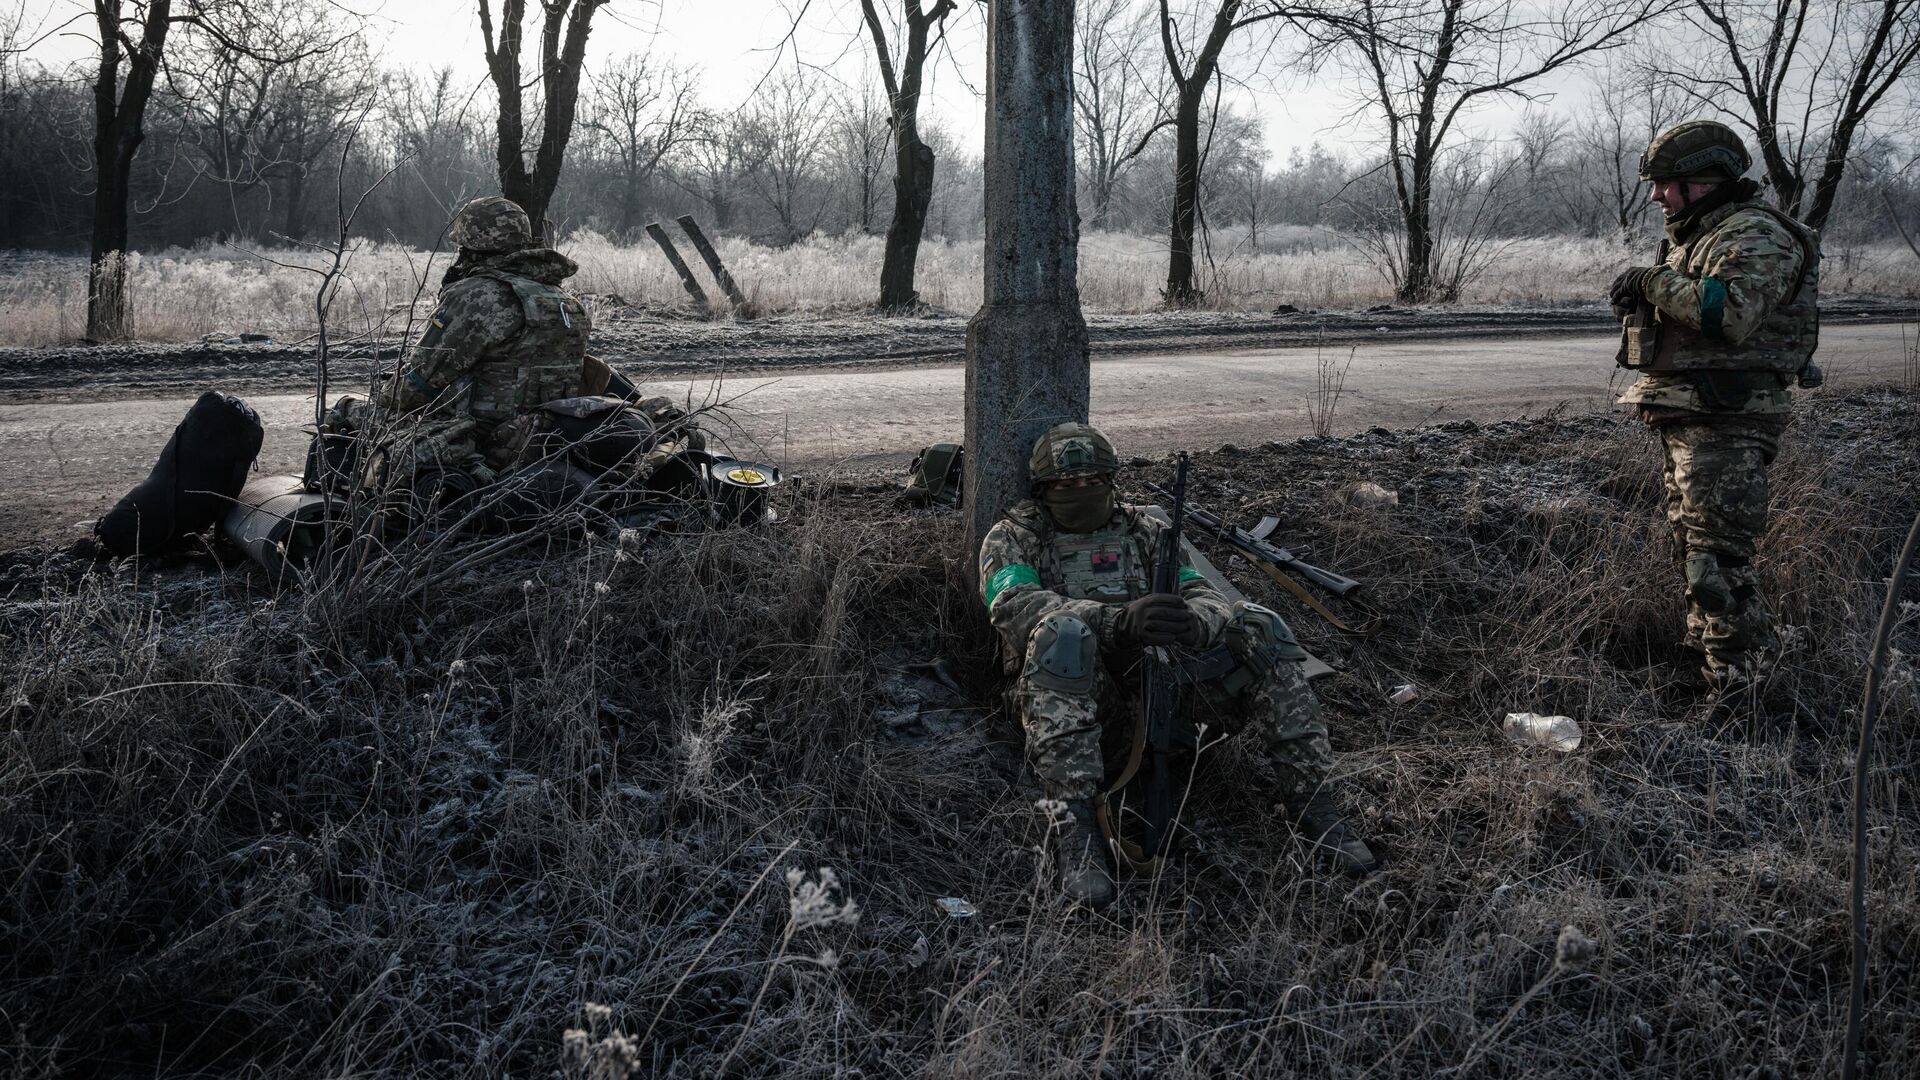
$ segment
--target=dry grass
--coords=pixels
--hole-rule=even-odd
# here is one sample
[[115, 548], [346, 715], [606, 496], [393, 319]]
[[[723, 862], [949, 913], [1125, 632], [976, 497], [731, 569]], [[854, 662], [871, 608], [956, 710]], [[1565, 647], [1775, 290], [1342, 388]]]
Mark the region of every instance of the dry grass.
[[[1776, 471], [1780, 514], [1763, 559], [1784, 618], [1804, 645], [1780, 695], [1803, 706], [1810, 729], [1753, 742], [1712, 740], [1680, 720], [1690, 706], [1649, 438], [1604, 416], [1322, 439], [1197, 457], [1196, 497], [1221, 510], [1282, 512], [1291, 541], [1373, 585], [1394, 627], [1359, 645], [1295, 618], [1310, 646], [1351, 666], [1323, 687], [1357, 815], [1387, 854], [1387, 870], [1359, 885], [1306, 872], [1248, 758], [1229, 746], [1192, 805], [1193, 849], [1159, 882], [1130, 882], [1110, 920], [1062, 919], [1050, 901], [1016, 736], [996, 709], [990, 643], [962, 588], [967, 559], [950, 514], [902, 510], [859, 484], [789, 486], [790, 522], [772, 531], [575, 548], [451, 581], [421, 601], [268, 591], [247, 574], [26, 571], [1, 616], [0, 1056], [19, 1075], [84, 1072], [157, 1074], [572, 1075], [905, 1075], [1779, 1076], [1834, 1072], [1846, 991], [1846, 743], [1889, 549], [1920, 500], [1904, 473], [1920, 451], [1920, 402], [1878, 392], [1815, 398]], [[1889, 1076], [1920, 1055], [1920, 884], [1911, 799], [1920, 625], [1904, 623], [1874, 793], [1870, 1063]], [[965, 684], [958, 721], [931, 737], [888, 720], [887, 678], [944, 655]], [[1589, 731], [1581, 751], [1561, 757], [1506, 744], [1496, 721], [1510, 707], [1572, 713]], [[1327, 496], [1361, 477], [1399, 489], [1399, 507], [1366, 511]], [[931, 902], [953, 894], [979, 905], [979, 918], [948, 920]], [[1410, 680], [1424, 692], [1411, 707], [1385, 706], [1386, 688]], [[1254, 594], [1295, 611], [1232, 567]]]
[[[209, 334], [266, 333], [287, 341], [312, 334], [311, 278], [227, 247], [137, 254], [130, 269], [135, 336], [146, 341], [188, 341]], [[1212, 263], [1202, 262], [1200, 281], [1209, 308], [1230, 311], [1266, 311], [1283, 302], [1305, 308], [1347, 308], [1391, 302], [1392, 289], [1352, 244], [1326, 229], [1264, 229], [1258, 254], [1241, 234], [1216, 236]], [[720, 238], [719, 252], [757, 310], [767, 313], [842, 313], [872, 304], [882, 255], [882, 237], [815, 237], [788, 247], [771, 249], [737, 238]], [[1594, 303], [1619, 268], [1645, 256], [1610, 241], [1572, 237], [1519, 240], [1504, 248], [1490, 270], [1466, 288], [1463, 303], [1549, 305]], [[21, 254], [0, 261], [0, 345], [38, 346], [74, 340], [84, 327], [84, 273], [80, 259]], [[1079, 248], [1080, 291], [1088, 311], [1126, 313], [1157, 310], [1165, 275], [1165, 251], [1161, 238], [1089, 232]], [[651, 242], [624, 246], [590, 232], [573, 235], [560, 246], [583, 267], [576, 288], [655, 308], [679, 308], [688, 301], [677, 279]], [[378, 243], [356, 255], [334, 330], [358, 334], [382, 325], [399, 328], [425, 254]], [[1920, 298], [1920, 266], [1903, 247], [1850, 248], [1824, 265], [1823, 287], [1829, 295], [1866, 293]], [[981, 242], [929, 239], [922, 246], [916, 281], [927, 304], [969, 314], [980, 306]], [[315, 261], [313, 253], [264, 252], [275, 259], [299, 264]], [[436, 281], [445, 259], [427, 276]]]

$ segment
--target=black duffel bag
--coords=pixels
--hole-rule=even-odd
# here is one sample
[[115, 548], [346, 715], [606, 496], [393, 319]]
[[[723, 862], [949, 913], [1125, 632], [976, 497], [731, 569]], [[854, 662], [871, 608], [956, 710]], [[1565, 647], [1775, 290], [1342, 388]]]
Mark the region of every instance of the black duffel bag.
[[147, 479], [131, 490], [94, 527], [101, 546], [120, 557], [156, 553], [187, 535], [208, 529], [231, 509], [264, 442], [263, 425], [254, 410], [238, 397], [213, 390], [202, 395], [175, 430]]

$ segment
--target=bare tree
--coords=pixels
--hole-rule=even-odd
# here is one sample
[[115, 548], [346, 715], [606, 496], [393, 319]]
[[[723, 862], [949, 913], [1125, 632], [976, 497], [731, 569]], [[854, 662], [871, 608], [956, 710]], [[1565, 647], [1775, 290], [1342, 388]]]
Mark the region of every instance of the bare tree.
[[519, 204], [529, 215], [536, 238], [548, 238], [547, 212], [563, 166], [574, 123], [588, 37], [594, 14], [610, 0], [539, 0], [541, 15], [537, 78], [542, 109], [539, 141], [528, 167], [523, 89], [532, 82], [523, 79], [520, 55], [527, 0], [499, 0], [499, 25], [496, 33], [493, 0], [478, 0], [485, 58], [498, 96], [496, 159], [502, 194]]
[[844, 193], [849, 224], [864, 233], [871, 232], [878, 211], [892, 133], [891, 115], [867, 86], [843, 95], [837, 100], [832, 135], [838, 174], [836, 184]]
[[417, 240], [436, 239], [461, 199], [475, 192], [488, 170], [479, 122], [465, 113], [466, 101], [455, 86], [450, 66], [415, 75], [390, 74], [386, 94], [392, 142], [398, 158], [405, 162], [403, 177], [410, 195], [403, 228]]
[[668, 180], [705, 204], [715, 230], [724, 231], [734, 228], [738, 209], [738, 188], [746, 174], [753, 169], [756, 140], [750, 137], [751, 120], [740, 111], [700, 112], [694, 116], [690, 136], [675, 164], [666, 174]]
[[1855, 140], [1869, 116], [1901, 86], [1920, 54], [1920, 0], [1692, 0], [1687, 17], [1718, 48], [1698, 63], [1670, 64], [1662, 70], [1699, 99], [1734, 112], [1751, 130], [1780, 208], [1819, 229], [1826, 226]]
[[1078, 165], [1089, 204], [1088, 227], [1102, 230], [1109, 226], [1115, 194], [1124, 174], [1148, 146], [1151, 136], [1172, 121], [1161, 99], [1151, 57], [1154, 24], [1132, 0], [1082, 0], [1077, 9], [1074, 99]]
[[914, 285], [915, 266], [934, 187], [935, 152], [921, 137], [918, 114], [930, 34], [957, 6], [954, 0], [936, 0], [931, 8], [923, 8], [920, 0], [902, 0], [905, 40], [900, 46], [897, 73], [885, 30], [873, 0], [861, 0], [862, 14], [873, 43], [890, 108], [895, 150], [894, 211], [887, 235], [880, 284], [879, 306], [884, 309], [910, 306], [919, 298]]
[[591, 78], [587, 125], [606, 139], [612, 150], [620, 182], [618, 235], [625, 238], [639, 227], [641, 193], [670, 152], [693, 137], [694, 83], [686, 74], [672, 67], [657, 68], [639, 53], [626, 55]]
[[[157, 77], [163, 66], [170, 29], [177, 25], [203, 33], [232, 48], [247, 51], [247, 40], [259, 40], [252, 32], [254, 11], [239, 0], [112, 0], [92, 0], [96, 58], [92, 80], [94, 111], [93, 150], [94, 187], [89, 269], [87, 340], [98, 342], [124, 338], [128, 329], [125, 259], [133, 162], [146, 136], [145, 119]], [[312, 53], [277, 54], [278, 62], [292, 62]]]
[[1608, 65], [1589, 99], [1589, 104], [1575, 128], [1574, 138], [1590, 167], [1580, 170], [1578, 181], [1589, 197], [1603, 204], [1609, 223], [1623, 239], [1631, 235], [1648, 214], [1650, 208], [1638, 170], [1638, 162], [1652, 134], [1670, 126], [1678, 117], [1676, 97], [1670, 84], [1654, 82], [1618, 65]]
[[225, 187], [232, 205], [236, 228], [247, 232], [236, 201], [241, 194], [278, 185], [284, 198], [281, 215], [284, 234], [297, 237], [304, 210], [307, 173], [343, 135], [373, 91], [374, 74], [355, 22], [345, 21], [335, 9], [311, 6], [299, 0], [250, 0], [249, 17], [223, 36], [195, 35], [181, 41], [166, 65], [172, 106], [184, 121], [186, 139], [201, 157], [198, 174]]
[[763, 86], [750, 105], [745, 130], [750, 166], [745, 173], [746, 183], [775, 216], [783, 243], [792, 243], [814, 230], [826, 200], [818, 200], [809, 219], [801, 205], [807, 184], [815, 178], [830, 115], [819, 107], [818, 96], [810, 81], [797, 72], [789, 72]]
[[1220, 57], [1230, 38], [1245, 28], [1280, 18], [1295, 20], [1325, 18], [1325, 11], [1284, 5], [1267, 0], [1205, 0], [1198, 10], [1205, 32], [1198, 46], [1189, 46], [1180, 25], [1190, 20], [1177, 17], [1167, 0], [1159, 0], [1158, 28], [1169, 81], [1173, 90], [1172, 122], [1175, 134], [1174, 184], [1167, 283], [1163, 296], [1168, 305], [1189, 306], [1201, 298], [1194, 284], [1194, 237], [1199, 214], [1203, 149], [1200, 135], [1202, 110], [1208, 90], [1220, 76]]
[[1669, 0], [1572, 0], [1542, 7], [1515, 0], [1359, 0], [1348, 19], [1334, 25], [1358, 61], [1365, 100], [1385, 124], [1389, 169], [1405, 247], [1395, 293], [1402, 302], [1455, 299], [1451, 288], [1440, 286], [1436, 270], [1445, 255], [1436, 246], [1436, 181], [1442, 153], [1466, 110], [1497, 97], [1528, 99], [1532, 83], [1589, 55], [1625, 44], [1631, 32], [1665, 6]]

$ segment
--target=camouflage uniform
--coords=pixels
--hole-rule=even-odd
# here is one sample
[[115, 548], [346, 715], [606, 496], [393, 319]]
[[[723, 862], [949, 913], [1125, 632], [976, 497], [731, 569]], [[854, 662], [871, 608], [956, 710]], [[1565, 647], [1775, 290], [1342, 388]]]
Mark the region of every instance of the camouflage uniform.
[[1348, 874], [1368, 874], [1376, 865], [1373, 853], [1345, 823], [1326, 782], [1332, 765], [1327, 734], [1304, 676], [1305, 654], [1277, 614], [1250, 603], [1231, 604], [1191, 567], [1180, 567], [1174, 595], [1152, 591], [1152, 565], [1166, 525], [1136, 508], [1117, 504], [1111, 483], [1119, 462], [1106, 437], [1083, 423], [1053, 427], [1036, 441], [1029, 464], [1031, 499], [1015, 506], [987, 533], [979, 555], [979, 580], [989, 620], [1001, 636], [1012, 703], [1026, 734], [1029, 758], [1059, 816], [1048, 821], [1059, 884], [1068, 903], [1100, 908], [1115, 898], [1097, 806], [1107, 782], [1109, 750], [1116, 759], [1130, 747], [1137, 710], [1130, 708], [1145, 648], [1185, 646], [1174, 655], [1190, 673], [1194, 692], [1181, 695], [1187, 731], [1197, 740], [1253, 729], [1284, 790], [1283, 803], [1318, 856]]
[[[1687, 644], [1704, 653], [1704, 675], [1717, 688], [1748, 684], [1765, 672], [1775, 649], [1773, 622], [1751, 561], [1768, 521], [1768, 467], [1777, 454], [1790, 411], [1789, 385], [1810, 360], [1817, 345], [1818, 237], [1812, 230], [1755, 200], [1757, 188], [1748, 181], [1730, 180], [1709, 209], [1669, 220], [1670, 252], [1662, 265], [1639, 271], [1638, 290], [1655, 310], [1659, 336], [1653, 359], [1619, 401], [1633, 405], [1663, 441], [1666, 512], [1687, 586]], [[1698, 122], [1665, 133], [1649, 150], [1648, 161], [1657, 157], [1664, 141], [1716, 125]], [[1746, 153], [1731, 132], [1722, 133], [1742, 158]]]
[[[1118, 643], [1115, 625], [1124, 603], [1149, 593], [1152, 556], [1165, 524], [1129, 506], [1117, 508], [1108, 527], [1088, 534], [1056, 530], [1043, 506], [1027, 500], [1008, 512], [982, 542], [979, 574], [990, 621], [1001, 637], [1015, 704], [1035, 771], [1059, 799], [1092, 800], [1101, 790], [1106, 773], [1104, 748], [1123, 747], [1132, 729], [1130, 686], [1141, 651]], [[1305, 654], [1280, 616], [1255, 604], [1229, 604], [1196, 570], [1181, 568], [1180, 595], [1203, 623], [1206, 647], [1225, 643], [1239, 666], [1232, 674], [1199, 683], [1199, 693], [1184, 696], [1186, 720], [1216, 734], [1252, 730], [1289, 796], [1308, 796], [1327, 778], [1333, 762], [1327, 732], [1303, 673]], [[1064, 677], [1049, 655], [1064, 638], [1088, 658], [1074, 677]]]
[[591, 318], [582, 302], [559, 285], [578, 270], [574, 261], [551, 249], [532, 247], [524, 213], [508, 200], [490, 197], [463, 206], [451, 235], [463, 247], [428, 326], [401, 369], [384, 382], [376, 402], [391, 413], [419, 413], [424, 425], [416, 440], [433, 444], [438, 458], [476, 452], [495, 470], [511, 464], [512, 447], [524, 442], [524, 434], [501, 427], [538, 404], [579, 394]]

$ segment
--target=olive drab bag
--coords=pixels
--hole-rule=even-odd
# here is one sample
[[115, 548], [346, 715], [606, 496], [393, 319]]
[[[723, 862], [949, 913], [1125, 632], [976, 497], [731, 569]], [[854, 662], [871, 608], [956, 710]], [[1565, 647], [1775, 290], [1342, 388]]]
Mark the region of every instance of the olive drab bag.
[[925, 448], [910, 465], [910, 478], [904, 496], [908, 501], [921, 505], [940, 505], [957, 509], [962, 503], [962, 471], [964, 459], [964, 449], [959, 443], [937, 443]]

